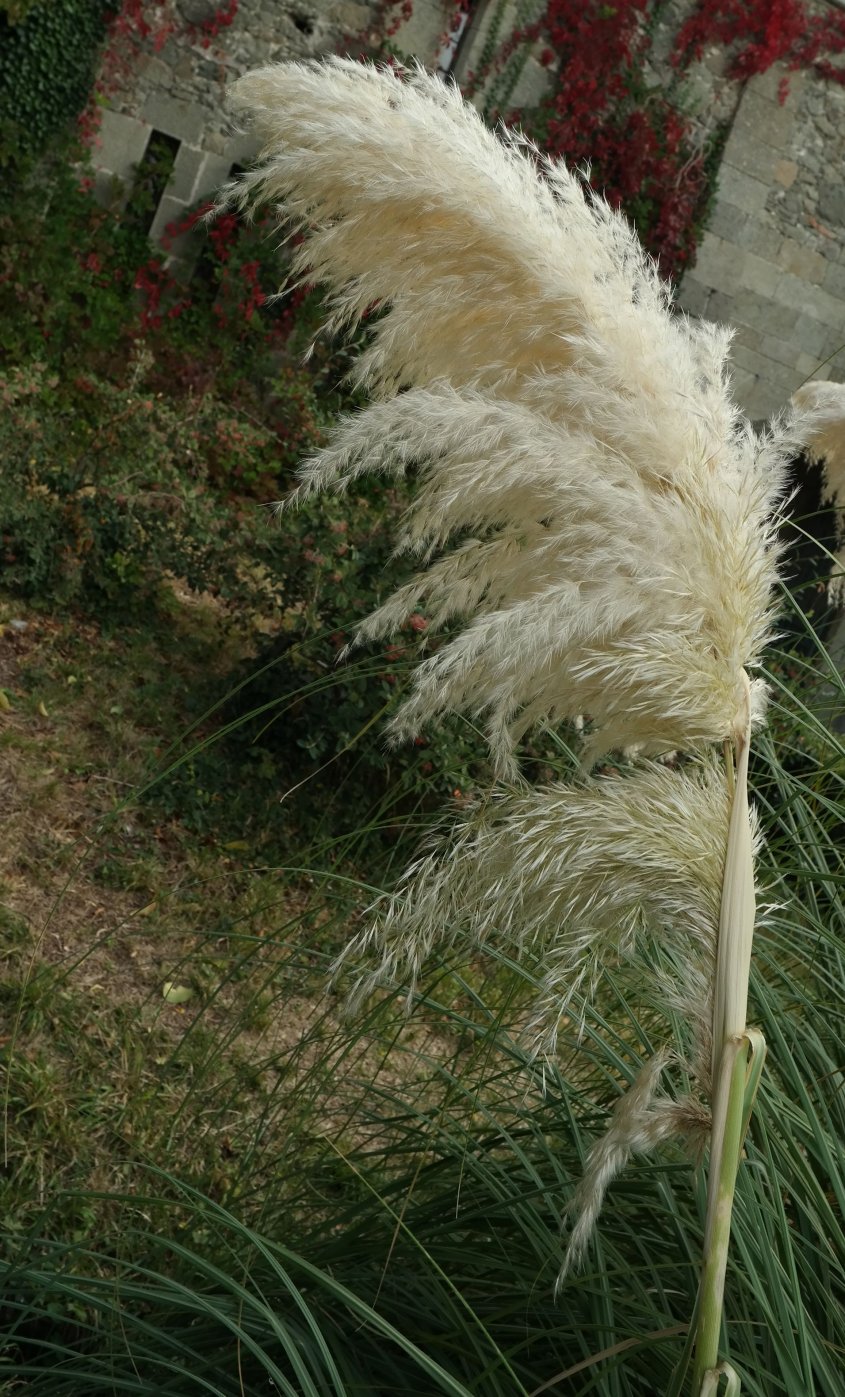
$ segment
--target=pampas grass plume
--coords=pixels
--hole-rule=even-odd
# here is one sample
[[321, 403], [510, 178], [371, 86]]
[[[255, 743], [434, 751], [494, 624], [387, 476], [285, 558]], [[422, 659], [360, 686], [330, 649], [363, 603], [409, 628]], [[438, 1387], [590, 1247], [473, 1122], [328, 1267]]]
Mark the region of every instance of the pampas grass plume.
[[[516, 776], [515, 745], [535, 724], [591, 716], [585, 761], [617, 748], [699, 750], [737, 735], [744, 711], [743, 670], [756, 667], [769, 634], [776, 553], [775, 513], [793, 440], [785, 426], [756, 437], [731, 403], [727, 382], [728, 332], [672, 314], [670, 294], [628, 224], [560, 163], [548, 162], [516, 134], [493, 135], [454, 89], [418, 70], [402, 75], [335, 58], [323, 64], [286, 64], [251, 72], [233, 85], [233, 103], [262, 141], [262, 163], [225, 195], [230, 202], [272, 201], [289, 227], [307, 235], [294, 257], [294, 272], [328, 287], [333, 328], [352, 324], [377, 303], [381, 312], [355, 375], [378, 401], [340, 425], [326, 448], [304, 463], [292, 505], [318, 490], [344, 490], [366, 470], [399, 477], [412, 465], [422, 478], [397, 546], [428, 566], [362, 625], [359, 640], [385, 636], [418, 607], [437, 625], [463, 619], [467, 625], [417, 669], [413, 691], [391, 725], [398, 742], [449, 710], [482, 717], [500, 775]], [[755, 683], [752, 716], [762, 717], [764, 690]]]
[[[556, 1021], [577, 994], [595, 989], [603, 966], [633, 957], [648, 934], [669, 947], [680, 972], [665, 997], [684, 1017], [689, 1034], [646, 1063], [592, 1152], [576, 1199], [568, 1262], [580, 1259], [610, 1180], [628, 1158], [680, 1130], [700, 1140], [726, 1043], [743, 1039], [747, 966], [754, 915], [751, 824], [743, 797], [750, 725], [763, 720], [766, 688], [755, 674], [772, 627], [779, 510], [789, 458], [814, 431], [838, 490], [844, 454], [815, 402], [755, 433], [731, 401], [728, 367], [730, 332], [682, 316], [628, 223], [561, 163], [548, 161], [517, 133], [489, 131], [456, 90], [418, 69], [400, 72], [335, 59], [262, 68], [233, 85], [233, 105], [261, 142], [260, 164], [223, 194], [227, 204], [272, 203], [284, 227], [304, 235], [293, 256], [293, 274], [327, 288], [330, 331], [367, 319], [372, 331], [353, 375], [373, 401], [338, 425], [327, 445], [304, 463], [289, 508], [319, 491], [344, 492], [369, 470], [394, 480], [412, 470], [419, 479], [396, 546], [417, 563], [418, 572], [361, 625], [357, 641], [376, 641], [423, 608], [432, 632], [449, 622], [455, 632], [416, 669], [412, 691], [391, 725], [396, 742], [451, 711], [482, 718], [502, 787], [465, 816], [447, 840], [424, 853], [341, 959], [344, 966], [359, 962], [357, 998], [386, 981], [405, 981], [411, 999], [427, 956], [461, 943], [541, 953], [547, 971], [531, 1029], [537, 1050], [554, 1051]], [[567, 720], [585, 728], [581, 781], [528, 792], [519, 788], [518, 743], [534, 726]], [[638, 754], [626, 775], [590, 777], [595, 761], [615, 749]], [[695, 1085], [694, 1099], [667, 1096], [658, 1085], [680, 1061]], [[738, 756], [736, 795], [714, 750], [725, 746]], [[724, 1257], [720, 1252], [710, 1289], [720, 1304]], [[677, 769], [648, 760], [671, 751], [681, 754]], [[723, 1124], [728, 1098], [713, 1107]]]

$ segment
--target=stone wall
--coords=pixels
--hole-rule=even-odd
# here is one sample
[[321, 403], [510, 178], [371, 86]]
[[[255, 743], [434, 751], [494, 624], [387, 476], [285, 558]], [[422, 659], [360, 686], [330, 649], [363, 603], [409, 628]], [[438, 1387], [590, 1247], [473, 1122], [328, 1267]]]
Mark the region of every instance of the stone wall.
[[784, 73], [775, 69], [746, 83], [734, 117], [719, 172], [715, 204], [695, 265], [682, 282], [679, 301], [689, 313], [733, 325], [737, 329], [733, 352], [735, 396], [752, 418], [761, 419], [778, 410], [807, 377], [845, 380], [845, 87], [804, 75], [789, 75], [789, 94], [783, 103], [779, 99]]
[[[216, 12], [220, 0], [170, 0], [167, 12], [174, 30], [159, 49], [153, 36], [137, 45], [117, 80], [110, 83], [109, 106], [103, 110], [98, 142], [94, 154], [98, 191], [103, 201], [120, 198], [145, 154], [152, 132], [159, 132], [179, 143], [171, 176], [149, 231], [154, 242], [160, 239], [169, 223], [180, 218], [192, 205], [215, 194], [234, 166], [247, 163], [255, 152], [252, 138], [233, 134], [226, 119], [225, 92], [227, 84], [246, 70], [269, 62], [313, 57], [343, 48], [344, 36], [360, 32], [369, 22], [372, 5], [351, 0], [240, 0], [234, 21], [210, 41], [199, 27]], [[189, 237], [173, 246], [174, 259], [189, 265], [196, 242]]]

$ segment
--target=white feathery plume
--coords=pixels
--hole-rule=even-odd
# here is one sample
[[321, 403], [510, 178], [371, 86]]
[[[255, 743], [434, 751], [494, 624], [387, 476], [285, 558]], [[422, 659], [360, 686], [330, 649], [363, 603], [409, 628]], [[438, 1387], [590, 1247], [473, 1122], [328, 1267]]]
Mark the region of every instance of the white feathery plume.
[[[363, 624], [359, 639], [383, 635], [422, 605], [437, 624], [458, 616], [469, 623], [417, 669], [413, 692], [392, 723], [395, 739], [414, 735], [428, 720], [454, 710], [483, 715], [499, 773], [514, 776], [513, 744], [535, 723], [591, 716], [587, 762], [612, 749], [689, 750], [737, 736], [745, 708], [741, 671], [758, 663], [770, 628], [776, 549], [775, 512], [793, 439], [784, 425], [757, 438], [739, 418], [726, 389], [727, 332], [671, 314], [670, 295], [628, 225], [561, 164], [546, 161], [516, 135], [493, 135], [455, 90], [419, 70], [403, 76], [337, 59], [314, 65], [286, 64], [251, 72], [233, 86], [233, 101], [263, 141], [262, 164], [226, 192], [228, 202], [273, 201], [289, 225], [308, 234], [295, 256], [296, 273], [327, 284], [336, 325], [352, 323], [376, 303], [383, 311], [358, 365], [357, 378], [382, 400], [342, 424], [326, 449], [304, 464], [293, 504], [316, 489], [343, 489], [364, 470], [421, 470], [421, 485], [398, 545], [427, 561], [457, 535], [459, 546], [429, 567]], [[754, 685], [753, 717], [762, 716], [763, 688]]]
[[666, 1004], [681, 1009], [696, 1038], [693, 1071], [709, 1087], [710, 1005], [730, 805], [722, 774], [712, 759], [679, 772], [651, 762], [632, 774], [591, 778], [574, 787], [560, 784], [525, 792], [496, 792], [415, 862], [361, 934], [342, 952], [341, 963], [379, 958], [359, 979], [352, 993], [356, 1004], [383, 983], [407, 983], [410, 1002], [426, 960], [436, 951], [447, 952], [454, 946], [496, 946], [515, 956], [530, 947], [543, 955], [545, 979], [530, 1031], [537, 1049], [553, 1053], [557, 1023], [576, 993], [593, 990], [603, 967], [635, 956], [642, 931], [677, 951], [685, 983], [673, 985]]
[[694, 1102], [674, 1099], [658, 1092], [659, 1078], [671, 1061], [671, 1050], [663, 1047], [646, 1063], [631, 1086], [615, 1105], [608, 1130], [591, 1147], [586, 1163], [583, 1177], [567, 1209], [568, 1215], [575, 1219], [557, 1282], [558, 1291], [570, 1271], [582, 1263], [609, 1186], [627, 1165], [632, 1155], [649, 1153], [668, 1140], [682, 1136], [700, 1145], [706, 1137], [709, 1121]]
[[[753, 834], [745, 795], [750, 727], [764, 715], [764, 685], [749, 678], [769, 637], [777, 556], [777, 517], [789, 457], [809, 434], [814, 414], [798, 411], [756, 435], [731, 402], [726, 364], [730, 333], [674, 314], [670, 294], [628, 224], [560, 163], [548, 161], [517, 134], [489, 131], [456, 91], [419, 69], [401, 73], [336, 59], [262, 68], [234, 84], [233, 105], [261, 138], [261, 164], [225, 191], [224, 203], [272, 202], [282, 223], [305, 236], [293, 259], [294, 273], [328, 288], [332, 331], [379, 309], [355, 375], [375, 401], [341, 423], [325, 448], [303, 464], [293, 504], [320, 490], [343, 491], [366, 471], [420, 476], [397, 546], [422, 562], [422, 570], [361, 625], [359, 640], [383, 636], [423, 607], [433, 628], [456, 620], [464, 625], [416, 670], [413, 691], [392, 725], [397, 740], [450, 710], [483, 715], [498, 774], [516, 777], [515, 744], [533, 725], [585, 718], [585, 768], [613, 748], [700, 755], [672, 770], [642, 761], [629, 776], [494, 797], [457, 830], [450, 849], [422, 856], [397, 894], [349, 950], [376, 956], [358, 983], [359, 996], [386, 979], [416, 980], [426, 955], [456, 939], [543, 947], [547, 972], [538, 1018], [552, 1024], [579, 984], [590, 984], [602, 964], [634, 954], [641, 926], [668, 945], [682, 972], [673, 992], [693, 1029], [688, 1069], [713, 1104], [710, 1214], [722, 1220], [706, 1239], [697, 1367], [715, 1370], [730, 1211], [728, 1141], [735, 1137], [738, 1071], [747, 1047], [744, 994], [754, 917]], [[616, 1108], [608, 1135], [593, 1149], [578, 1198], [569, 1259], [581, 1254], [609, 1181], [628, 1156], [665, 1138], [670, 1128], [701, 1130], [704, 1107], [655, 1094], [668, 1057], [659, 1053]], [[711, 754], [715, 743], [739, 757], [735, 787]]]
[[[632, 1153], [646, 1153], [673, 1135], [698, 1148], [710, 1117], [702, 1102], [710, 1099], [714, 978], [730, 804], [722, 772], [713, 758], [679, 771], [649, 762], [632, 774], [589, 778], [576, 787], [559, 784], [527, 792], [495, 792], [409, 867], [394, 893], [372, 912], [368, 925], [346, 948], [335, 965], [364, 964], [349, 994], [351, 1012], [381, 984], [406, 984], [410, 1008], [424, 963], [436, 951], [493, 946], [516, 958], [529, 947], [543, 960], [544, 976], [526, 1037], [536, 1051], [554, 1055], [561, 1016], [572, 1012], [572, 998], [592, 998], [602, 969], [636, 958], [645, 935], [669, 951], [677, 976], [660, 975], [659, 993], [666, 1010], [677, 1012], [686, 1037], [644, 1065], [635, 1084], [616, 1106], [608, 1132], [591, 1150], [583, 1179], [567, 1211], [574, 1220], [560, 1279], [581, 1259], [607, 1188]], [[653, 1099], [653, 1088], [670, 1057], [696, 1085], [696, 1097]]]
[[792, 404], [800, 412], [806, 414], [803, 434], [809, 454], [821, 463], [823, 470], [825, 498], [837, 508], [837, 541], [841, 548], [836, 560], [837, 568], [828, 586], [831, 602], [840, 603], [845, 599], [845, 495], [845, 385], [823, 381], [812, 381], [805, 384], [793, 395]]

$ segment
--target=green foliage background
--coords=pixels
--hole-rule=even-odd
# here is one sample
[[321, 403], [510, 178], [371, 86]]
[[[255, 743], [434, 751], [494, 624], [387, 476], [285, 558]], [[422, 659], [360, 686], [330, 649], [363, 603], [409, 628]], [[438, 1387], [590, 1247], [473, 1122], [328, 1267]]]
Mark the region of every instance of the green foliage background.
[[33, 0], [0, 4], [0, 164], [17, 166], [42, 153], [50, 142], [84, 106], [88, 98], [107, 19], [114, 6], [107, 0]]

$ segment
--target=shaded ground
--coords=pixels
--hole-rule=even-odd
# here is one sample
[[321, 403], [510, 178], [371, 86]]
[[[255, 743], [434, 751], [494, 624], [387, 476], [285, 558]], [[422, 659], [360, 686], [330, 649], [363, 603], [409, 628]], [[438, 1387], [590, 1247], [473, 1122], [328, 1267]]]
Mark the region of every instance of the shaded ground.
[[249, 840], [202, 834], [140, 793], [168, 761], [167, 749], [192, 718], [190, 699], [214, 666], [222, 677], [249, 652], [249, 642], [211, 608], [177, 609], [162, 630], [129, 629], [109, 634], [85, 620], [66, 621], [0, 597], [0, 1048], [5, 1049], [6, 1162], [0, 1173], [0, 1202], [12, 1237], [52, 1204], [57, 1235], [85, 1237], [120, 1225], [116, 1204], [83, 1200], [79, 1190], [136, 1191], [148, 1163], [189, 1178], [227, 1204], [278, 1196], [286, 1178], [285, 1157], [328, 1131], [339, 1150], [369, 1128], [358, 1113], [363, 1094], [375, 1081], [412, 1099], [430, 1089], [427, 1062], [462, 1050], [415, 1021], [403, 1035], [407, 1051], [391, 1060], [383, 1044], [346, 1039], [335, 999], [326, 996], [325, 966], [348, 934], [355, 898], [339, 903], [317, 879], [265, 865]]
[[141, 1155], [207, 1172], [215, 1153], [224, 1167], [236, 1161], [235, 1133], [247, 1135], [271, 1085], [262, 1064], [297, 1043], [307, 1022], [322, 1011], [322, 976], [306, 949], [292, 958], [291, 940], [307, 941], [308, 925], [326, 919], [309, 913], [309, 889], [278, 873], [249, 870], [246, 850], [221, 847], [136, 799], [185, 715], [182, 700], [213, 660], [223, 669], [243, 643], [229, 638], [213, 614], [192, 615], [185, 635], [176, 616], [165, 655], [156, 650], [155, 635], [141, 631], [110, 634], [79, 620], [59, 622], [15, 602], [0, 602], [0, 943], [2, 947], [2, 1039], [9, 1055], [5, 1108], [10, 1156], [5, 1186], [8, 1215], [22, 1219], [50, 1186], [113, 1186], [121, 1157]]

